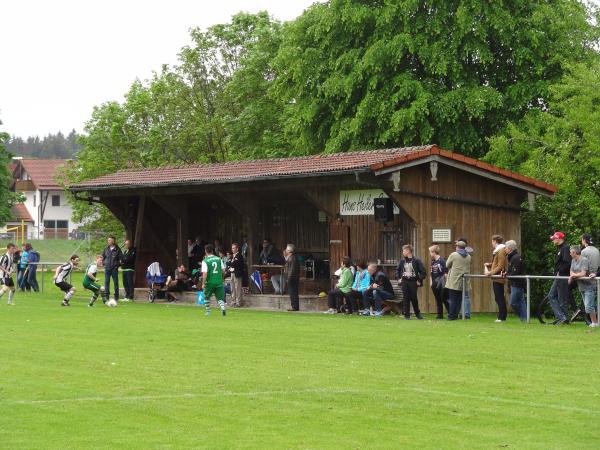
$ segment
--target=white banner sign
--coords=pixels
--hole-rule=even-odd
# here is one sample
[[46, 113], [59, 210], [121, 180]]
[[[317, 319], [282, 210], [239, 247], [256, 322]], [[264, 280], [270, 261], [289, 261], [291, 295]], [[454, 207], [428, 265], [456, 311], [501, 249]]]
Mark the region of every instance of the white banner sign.
[[[369, 189], [365, 190], [346, 190], [340, 191], [340, 215], [374, 215], [374, 206], [373, 202], [375, 198], [386, 198], [388, 197], [383, 190], [375, 189]], [[399, 208], [394, 204], [394, 214], [399, 214]]]

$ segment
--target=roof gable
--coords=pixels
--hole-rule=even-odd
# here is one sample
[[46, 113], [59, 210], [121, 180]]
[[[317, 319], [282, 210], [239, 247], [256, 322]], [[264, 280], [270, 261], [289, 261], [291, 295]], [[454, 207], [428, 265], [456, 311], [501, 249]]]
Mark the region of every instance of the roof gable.
[[[63, 167], [67, 164], [68, 160], [60, 159], [22, 159], [17, 161], [17, 167], [20, 166], [28, 175], [35, 186], [38, 190], [61, 190], [64, 188], [57, 182], [56, 178], [59, 168]], [[16, 167], [14, 172], [19, 172]]]

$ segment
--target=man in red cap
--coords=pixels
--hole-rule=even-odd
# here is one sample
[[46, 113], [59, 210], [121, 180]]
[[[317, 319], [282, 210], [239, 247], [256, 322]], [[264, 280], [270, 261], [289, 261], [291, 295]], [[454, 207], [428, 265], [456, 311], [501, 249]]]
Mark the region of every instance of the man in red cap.
[[[560, 325], [569, 323], [568, 318], [568, 306], [570, 293], [567, 279], [555, 279], [548, 294], [551, 306], [556, 317], [555, 325]], [[570, 276], [571, 259], [569, 246], [565, 241], [565, 234], [557, 230], [550, 238], [553, 243], [557, 248], [555, 255], [554, 275], [559, 276]]]

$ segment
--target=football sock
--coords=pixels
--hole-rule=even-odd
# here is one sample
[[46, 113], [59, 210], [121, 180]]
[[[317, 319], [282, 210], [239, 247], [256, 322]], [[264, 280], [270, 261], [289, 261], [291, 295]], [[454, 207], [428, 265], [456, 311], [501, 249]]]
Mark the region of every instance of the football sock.
[[8, 294], [8, 303], [11, 304], [13, 303], [14, 290], [10, 290]]
[[218, 303], [222, 311], [223, 310], [225, 309], [225, 302], [222, 300], [218, 300]]
[[210, 314], [211, 309], [210, 308], [210, 301], [206, 301], [205, 306], [205, 308], [206, 314]]
[[67, 292], [64, 298], [67, 302], [71, 299], [74, 294], [74, 292], [72, 291], [68, 291], [70, 292]]

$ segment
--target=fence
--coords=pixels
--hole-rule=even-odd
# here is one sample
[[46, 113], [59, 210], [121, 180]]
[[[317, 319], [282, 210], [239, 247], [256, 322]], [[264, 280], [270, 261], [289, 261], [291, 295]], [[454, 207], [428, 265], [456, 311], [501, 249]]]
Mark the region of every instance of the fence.
[[[48, 268], [53, 267], [51, 268], [56, 268], [56, 267], [64, 264], [64, 262], [31, 262], [27, 265], [34, 265], [38, 267], [37, 273], [40, 273], [40, 278], [39, 287], [40, 292], [44, 292], [44, 284], [45, 274]], [[71, 274], [69, 274], [69, 284], [71, 281]]]
[[[571, 277], [565, 276], [554, 276], [532, 275], [524, 275], [503, 277], [499, 275], [490, 276], [474, 274], [465, 274], [462, 278], [462, 310], [461, 315], [462, 320], [466, 320], [465, 313], [465, 309], [466, 305], [465, 301], [466, 287], [466, 282], [469, 278], [476, 279], [487, 279], [491, 281], [494, 279], [506, 279], [510, 281], [512, 279], [526, 279], [526, 293], [527, 315], [527, 323], [531, 323], [531, 280], [556, 280], [560, 279], [567, 280]], [[596, 287], [597, 301], [600, 301], [600, 277], [583, 277], [577, 279], [582, 280], [596, 280]]]

